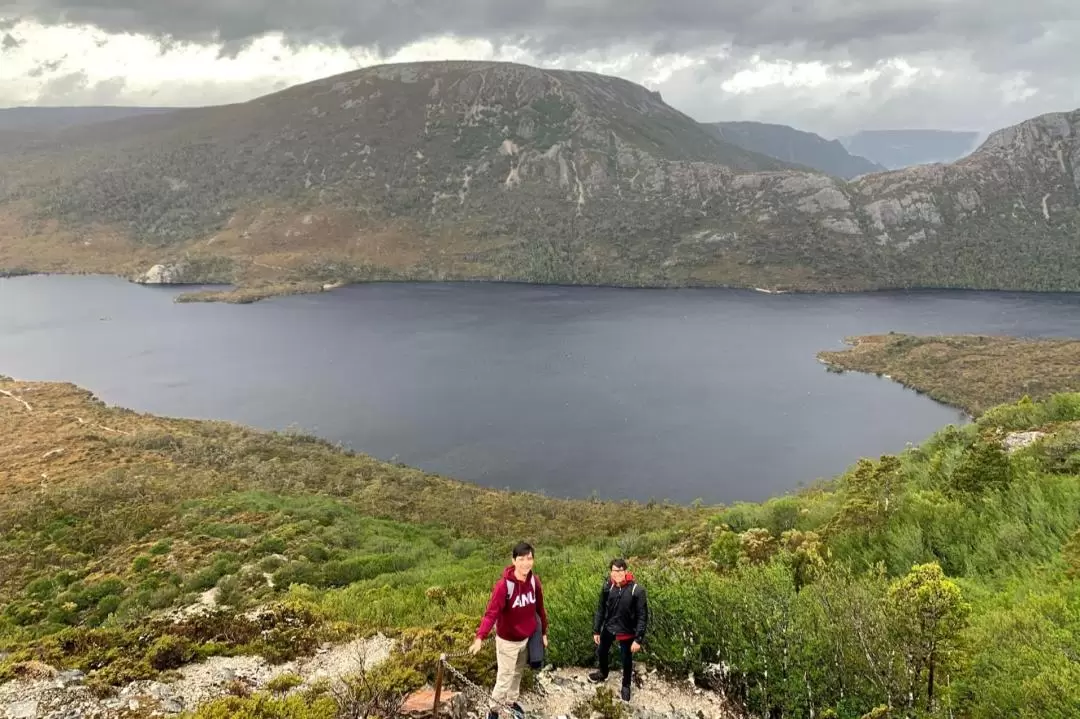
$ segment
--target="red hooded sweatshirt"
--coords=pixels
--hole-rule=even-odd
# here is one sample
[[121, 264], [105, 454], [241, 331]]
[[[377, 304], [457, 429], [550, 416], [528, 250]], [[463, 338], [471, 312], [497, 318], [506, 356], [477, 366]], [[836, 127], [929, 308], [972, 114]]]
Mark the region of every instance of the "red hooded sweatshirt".
[[497, 636], [505, 640], [518, 641], [528, 639], [536, 629], [536, 615], [539, 614], [543, 630], [543, 634], [547, 634], [548, 622], [539, 578], [531, 572], [522, 583], [515, 578], [513, 564], [505, 569], [502, 577], [494, 585], [489, 603], [476, 634], [479, 639], [486, 639], [494, 626]]

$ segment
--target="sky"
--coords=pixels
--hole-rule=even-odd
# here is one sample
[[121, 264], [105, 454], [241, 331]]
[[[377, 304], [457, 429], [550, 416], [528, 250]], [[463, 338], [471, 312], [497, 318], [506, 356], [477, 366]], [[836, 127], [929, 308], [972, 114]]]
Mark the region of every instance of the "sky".
[[1074, 0], [617, 0], [0, 0], [0, 105], [124, 105], [191, 106], [243, 101], [287, 86], [383, 62], [454, 59], [505, 60], [552, 68], [587, 70], [620, 76], [658, 91], [668, 103], [700, 121], [754, 120], [787, 124], [834, 138], [864, 129], [931, 128], [986, 132], [1047, 112], [1080, 108], [1080, 27], [1080, 2]]

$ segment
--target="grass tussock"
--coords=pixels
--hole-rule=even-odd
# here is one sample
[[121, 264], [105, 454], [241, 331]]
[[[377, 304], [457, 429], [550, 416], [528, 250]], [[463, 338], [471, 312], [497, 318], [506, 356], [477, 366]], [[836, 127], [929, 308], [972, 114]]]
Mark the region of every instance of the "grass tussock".
[[322, 292], [332, 286], [319, 282], [279, 282], [268, 284], [261, 284], [239, 287], [227, 290], [207, 290], [185, 293], [177, 296], [175, 301], [180, 303], [193, 302], [220, 302], [236, 304], [248, 304], [274, 297], [304, 294], [313, 294]]

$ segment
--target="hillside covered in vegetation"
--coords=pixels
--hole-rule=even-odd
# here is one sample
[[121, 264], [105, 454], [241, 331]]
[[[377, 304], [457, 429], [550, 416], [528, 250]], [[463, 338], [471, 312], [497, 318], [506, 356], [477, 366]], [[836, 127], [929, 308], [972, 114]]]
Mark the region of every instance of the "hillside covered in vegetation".
[[[513, 540], [533, 540], [551, 616], [551, 661], [586, 666], [593, 654], [589, 622], [609, 557], [626, 554], [649, 593], [653, 616], [643, 663], [720, 691], [755, 716], [1032, 718], [1075, 717], [1080, 693], [1080, 393], [997, 406], [966, 428], [945, 427], [928, 441], [894, 456], [860, 460], [836, 480], [763, 503], [712, 508], [565, 500], [487, 490], [343, 451], [311, 437], [258, 432], [225, 423], [165, 419], [105, 406], [77, 386], [1, 380], [0, 390], [0, 681], [24, 676], [42, 664], [83, 670], [101, 693], [214, 654], [260, 653], [277, 662], [315, 650], [320, 643], [382, 630], [403, 639], [406, 649], [386, 665], [378, 680], [398, 693], [430, 681], [437, 653], [465, 648]], [[331, 700], [310, 692], [294, 700], [259, 695], [203, 706], [202, 716], [230, 716], [261, 701], [251, 716], [334, 716]], [[490, 682], [495, 660], [489, 650], [461, 664], [472, 679]], [[197, 603], [211, 591], [219, 609], [181, 616], [174, 611]]]
[[495, 62], [429, 62], [382, 65], [310, 82], [239, 104], [140, 115], [48, 132], [0, 130], [0, 269], [9, 271], [104, 272], [176, 282], [235, 282], [260, 293], [381, 279], [514, 281], [641, 286], [730, 286], [829, 291], [908, 287], [1080, 290], [1080, 178], [1080, 110], [1043, 115], [992, 133], [976, 151], [958, 161], [868, 174], [849, 182], [744, 149], [667, 104], [658, 93], [616, 77]]

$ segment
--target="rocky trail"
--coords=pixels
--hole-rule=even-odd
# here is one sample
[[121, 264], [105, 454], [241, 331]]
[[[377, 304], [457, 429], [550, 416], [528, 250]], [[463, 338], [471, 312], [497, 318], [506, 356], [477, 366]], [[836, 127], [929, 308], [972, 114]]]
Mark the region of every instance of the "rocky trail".
[[[334, 683], [364, 667], [370, 669], [386, 659], [396, 648], [393, 640], [380, 635], [335, 646], [325, 645], [313, 656], [273, 666], [259, 656], [217, 657], [184, 667], [161, 680], [134, 682], [120, 689], [113, 697], [98, 698], [85, 683], [86, 676], [80, 671], [60, 671], [41, 663], [28, 667], [27, 676], [0, 685], [0, 719], [136, 719], [175, 716], [194, 709], [208, 701], [233, 694], [265, 690], [273, 678], [294, 674], [304, 682], [290, 691], [298, 693], [324, 679]], [[672, 683], [646, 671], [635, 688], [625, 719], [736, 719], [740, 716], [718, 694], [697, 688], [688, 682]], [[528, 717], [570, 717], [574, 706], [595, 695], [596, 686], [587, 680], [587, 668], [548, 669], [539, 672], [537, 689], [521, 698]], [[486, 715], [486, 708], [447, 688], [442, 716], [470, 719]], [[431, 688], [413, 694], [402, 709], [403, 715], [430, 716]], [[614, 672], [608, 683], [618, 696], [618, 679]]]

